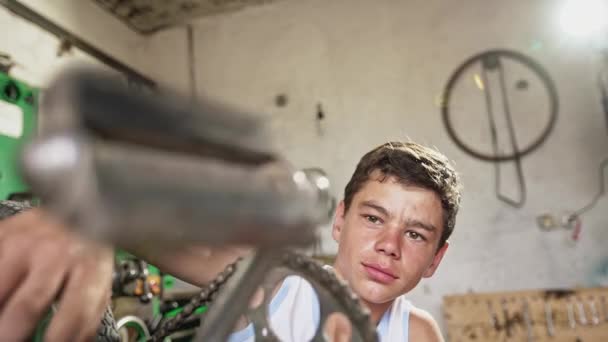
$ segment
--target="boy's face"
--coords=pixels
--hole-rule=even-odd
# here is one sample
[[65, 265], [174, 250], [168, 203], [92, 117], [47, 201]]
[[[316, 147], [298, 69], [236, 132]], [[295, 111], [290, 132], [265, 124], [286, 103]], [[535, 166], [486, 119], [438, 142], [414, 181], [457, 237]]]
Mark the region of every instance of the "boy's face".
[[386, 303], [414, 288], [422, 278], [432, 276], [447, 249], [447, 242], [438, 252], [438, 248], [443, 228], [443, 211], [439, 197], [433, 191], [413, 186], [407, 186], [399, 183], [391, 176], [379, 182], [380, 173], [375, 172], [354, 196], [348, 212], [344, 213], [344, 205], [342, 201], [337, 210], [332, 233], [339, 246], [335, 266], [338, 272], [361, 298], [365, 302], [376, 304]]

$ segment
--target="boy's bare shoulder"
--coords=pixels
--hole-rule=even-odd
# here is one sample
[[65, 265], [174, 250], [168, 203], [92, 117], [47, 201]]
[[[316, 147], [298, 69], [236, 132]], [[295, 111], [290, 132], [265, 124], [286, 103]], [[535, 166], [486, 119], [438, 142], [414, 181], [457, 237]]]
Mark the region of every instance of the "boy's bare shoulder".
[[444, 341], [438, 325], [432, 316], [427, 312], [421, 309], [413, 307], [410, 312], [409, 319], [409, 341], [419, 341], [440, 342]]

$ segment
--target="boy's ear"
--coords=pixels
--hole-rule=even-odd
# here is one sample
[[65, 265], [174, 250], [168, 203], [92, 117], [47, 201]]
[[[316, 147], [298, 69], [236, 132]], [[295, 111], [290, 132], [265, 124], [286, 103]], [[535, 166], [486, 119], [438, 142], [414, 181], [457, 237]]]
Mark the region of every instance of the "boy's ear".
[[440, 263], [449, 246], [449, 242], [447, 240], [444, 245], [437, 251], [431, 264], [427, 269], [423, 275], [424, 278], [428, 278], [432, 276], [434, 274]]
[[339, 243], [340, 237], [344, 224], [345, 205], [343, 200], [341, 200], [336, 209], [334, 220], [332, 228], [332, 236], [335, 241]]

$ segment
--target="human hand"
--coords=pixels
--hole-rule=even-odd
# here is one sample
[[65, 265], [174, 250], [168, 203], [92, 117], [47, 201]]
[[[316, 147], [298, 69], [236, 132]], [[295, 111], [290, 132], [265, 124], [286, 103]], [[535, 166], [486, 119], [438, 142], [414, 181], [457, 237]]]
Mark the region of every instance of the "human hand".
[[40, 209], [32, 209], [4, 220], [0, 221], [0, 269], [2, 273], [0, 285], [0, 334], [5, 340], [16, 341], [26, 340], [54, 302], [58, 305], [45, 337], [45, 341], [74, 341], [89, 340], [94, 336], [111, 295], [111, 280], [113, 268], [113, 249], [83, 239], [71, 232], [62, 224], [53, 217]]

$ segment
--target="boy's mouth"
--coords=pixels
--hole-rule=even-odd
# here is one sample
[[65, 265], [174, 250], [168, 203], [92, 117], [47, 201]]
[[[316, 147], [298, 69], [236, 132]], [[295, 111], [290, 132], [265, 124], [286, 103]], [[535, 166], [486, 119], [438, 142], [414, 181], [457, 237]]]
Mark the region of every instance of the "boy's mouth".
[[366, 272], [371, 279], [378, 282], [386, 284], [390, 283], [399, 278], [389, 270], [389, 269], [376, 264], [361, 263]]

